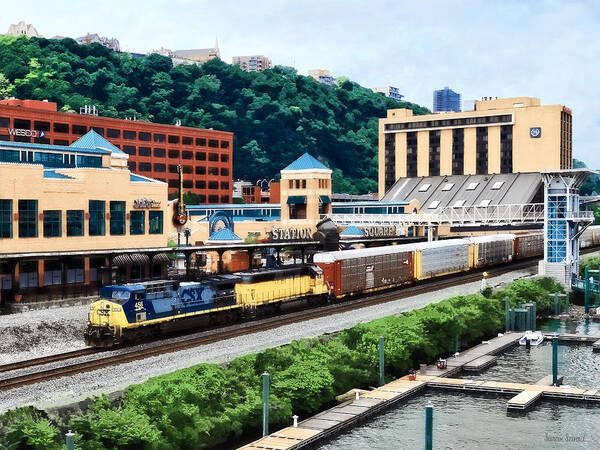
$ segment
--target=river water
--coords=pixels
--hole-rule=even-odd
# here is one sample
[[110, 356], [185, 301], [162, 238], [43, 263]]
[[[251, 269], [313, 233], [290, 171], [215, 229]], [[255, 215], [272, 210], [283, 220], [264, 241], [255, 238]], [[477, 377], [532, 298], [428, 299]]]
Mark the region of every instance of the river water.
[[[600, 405], [592, 405], [581, 402], [542, 400], [524, 414], [507, 413], [506, 402], [510, 397], [497, 395], [460, 393], [442, 390], [429, 390], [394, 408], [320, 447], [328, 450], [399, 449], [419, 449], [424, 447], [425, 407], [429, 401], [434, 405], [434, 449], [600, 449]], [[551, 344], [547, 342], [542, 345], [528, 350], [521, 346], [514, 347], [501, 356], [495, 365], [480, 374], [463, 374], [463, 378], [533, 383], [551, 373]], [[587, 388], [600, 388], [600, 353], [593, 353], [590, 345], [559, 345], [559, 374], [565, 375], [564, 384]], [[543, 330], [570, 333], [594, 334], [600, 330], [600, 324], [589, 321], [579, 322], [552, 320], [540, 326]]]

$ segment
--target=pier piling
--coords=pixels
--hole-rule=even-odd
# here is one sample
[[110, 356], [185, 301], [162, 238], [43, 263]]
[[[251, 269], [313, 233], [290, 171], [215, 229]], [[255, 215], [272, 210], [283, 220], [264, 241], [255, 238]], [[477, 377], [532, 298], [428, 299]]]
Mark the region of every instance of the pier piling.
[[66, 449], [69, 450], [74, 450], [75, 446], [75, 434], [70, 430], [65, 434], [66, 440]]
[[269, 434], [268, 430], [269, 416], [269, 396], [270, 380], [270, 376], [268, 372], [264, 372], [262, 375], [263, 388], [262, 390], [263, 412], [263, 437]]
[[425, 442], [425, 450], [433, 450], [433, 406], [430, 401], [426, 406], [426, 419]]
[[558, 384], [558, 337], [554, 336], [552, 339], [552, 380], [553, 386], [557, 386]]
[[385, 341], [383, 336], [380, 336], [379, 339], [379, 385], [380, 387], [384, 385], [385, 383], [385, 379], [384, 372], [385, 364], [384, 345]]

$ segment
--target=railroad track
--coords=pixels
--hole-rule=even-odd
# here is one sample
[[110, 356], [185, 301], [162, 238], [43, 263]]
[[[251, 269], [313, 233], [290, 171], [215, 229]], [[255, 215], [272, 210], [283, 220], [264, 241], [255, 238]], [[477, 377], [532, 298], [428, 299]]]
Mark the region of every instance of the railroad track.
[[[359, 297], [341, 302], [249, 322], [244, 322], [231, 327], [217, 329], [207, 332], [202, 336], [198, 336], [180, 341], [160, 344], [123, 353], [106, 355], [95, 359], [37, 371], [32, 373], [0, 379], [0, 391], [3, 391], [112, 366], [191, 348], [262, 331], [266, 331], [286, 325], [312, 319], [326, 317], [331, 315], [401, 299], [416, 295], [428, 293], [474, 281], [480, 280], [482, 270], [436, 279], [431, 279], [418, 284], [408, 285], [400, 289], [386, 291], [364, 297]], [[66, 353], [8, 364], [0, 367], [0, 372], [7, 372], [19, 369], [45, 365], [53, 362], [62, 361], [95, 354], [101, 354], [102, 350], [88, 348]], [[496, 276], [516, 270], [536, 265], [538, 263], [529, 260], [517, 262], [511, 265], [487, 269], [489, 276]]]

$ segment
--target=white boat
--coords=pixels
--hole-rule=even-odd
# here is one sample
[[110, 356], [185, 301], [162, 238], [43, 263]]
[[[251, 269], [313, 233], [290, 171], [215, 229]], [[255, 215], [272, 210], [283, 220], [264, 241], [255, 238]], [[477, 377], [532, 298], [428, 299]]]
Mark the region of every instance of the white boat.
[[525, 335], [524, 335], [520, 338], [519, 343], [521, 345], [527, 345], [528, 340], [530, 345], [535, 346], [539, 345], [543, 342], [544, 338], [544, 337], [543, 333], [535, 331], [535, 332], [530, 331], [526, 331]]

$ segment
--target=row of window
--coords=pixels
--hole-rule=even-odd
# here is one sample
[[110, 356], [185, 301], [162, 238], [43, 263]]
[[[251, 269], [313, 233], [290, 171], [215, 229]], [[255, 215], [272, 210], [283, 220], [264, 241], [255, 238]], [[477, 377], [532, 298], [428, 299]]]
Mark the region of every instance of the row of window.
[[14, 150], [10, 150], [0, 149], [0, 162], [16, 162], [42, 164], [47, 167], [61, 168], [62, 167], [102, 167], [102, 158], [98, 156], [80, 155], [76, 155], [72, 153], [58, 153], [34, 151], [22, 150], [24, 151]]
[[512, 114], [508, 114], [504, 115], [483, 116], [440, 120], [434, 120], [414, 122], [408, 122], [388, 124], [385, 125], [385, 131], [409, 130], [428, 128], [437, 128], [452, 127], [470, 125], [483, 125], [503, 123], [507, 123], [512, 121]]
[[[126, 140], [137, 140], [149, 142], [167, 142], [171, 144], [194, 145], [204, 147], [228, 149], [229, 147], [229, 141], [223, 140], [200, 138], [194, 138], [186, 136], [170, 135], [166, 135], [162, 133], [138, 132], [131, 130], [125, 130], [106, 128], [106, 137], [120, 139], [121, 137]], [[61, 133], [69, 134], [70, 130], [72, 134], [83, 135], [92, 129], [99, 134], [105, 136], [105, 129], [101, 127], [88, 127], [84, 125], [72, 125], [56, 122], [52, 124], [46, 121], [33, 121], [33, 128], [31, 120], [15, 118], [13, 121], [13, 128], [48, 132]], [[0, 128], [11, 128], [9, 117], [0, 117]]]
[[[38, 200], [18, 200], [18, 237], [23, 238], [33, 238], [38, 237]], [[89, 200], [89, 236], [104, 236], [106, 232], [106, 202], [98, 200]], [[110, 235], [125, 235], [127, 222], [125, 201], [109, 201], [109, 229]], [[43, 237], [61, 237], [63, 233], [63, 210], [43, 210], [43, 214], [39, 216], [43, 223]], [[12, 228], [13, 224], [12, 216], [13, 204], [12, 199], [0, 199], [0, 238], [12, 238], [13, 234]], [[85, 210], [67, 210], [65, 214], [67, 236], [84, 236], [84, 230]], [[141, 235], [146, 233], [146, 211], [134, 210], [129, 213], [129, 235]], [[163, 234], [163, 211], [148, 211], [148, 234]]]
[[[205, 175], [207, 174], [215, 176], [229, 176], [230, 173], [228, 168], [208, 167], [208, 171], [206, 166], [196, 166], [194, 171], [193, 166], [183, 165], [183, 174], [190, 174], [195, 172], [196, 175]], [[140, 162], [128, 161], [128, 169], [133, 172], [154, 172], [163, 173], [167, 171], [167, 165], [160, 163], [156, 163], [152, 164], [147, 162]], [[178, 174], [177, 165], [168, 165], [168, 173]]]
[[[187, 151], [185, 150], [181, 152], [175, 149], [169, 149], [168, 152], [168, 158], [175, 159], [192, 160], [194, 159], [198, 161], [225, 162], [229, 162], [229, 155], [224, 153], [225, 154], [211, 153], [199, 152]], [[122, 151], [132, 156], [140, 155], [138, 156], [149, 157], [153, 156], [157, 158], [162, 158], [166, 157], [167, 153], [164, 148], [153, 148], [140, 146], [139, 147], [128, 145], [122, 145]]]
[[[288, 188], [291, 189], [306, 189], [307, 184], [307, 180], [305, 179], [297, 179], [293, 180], [288, 180]], [[326, 179], [318, 179], [318, 188], [323, 189], [325, 189], [329, 188], [330, 184], [330, 180]]]

